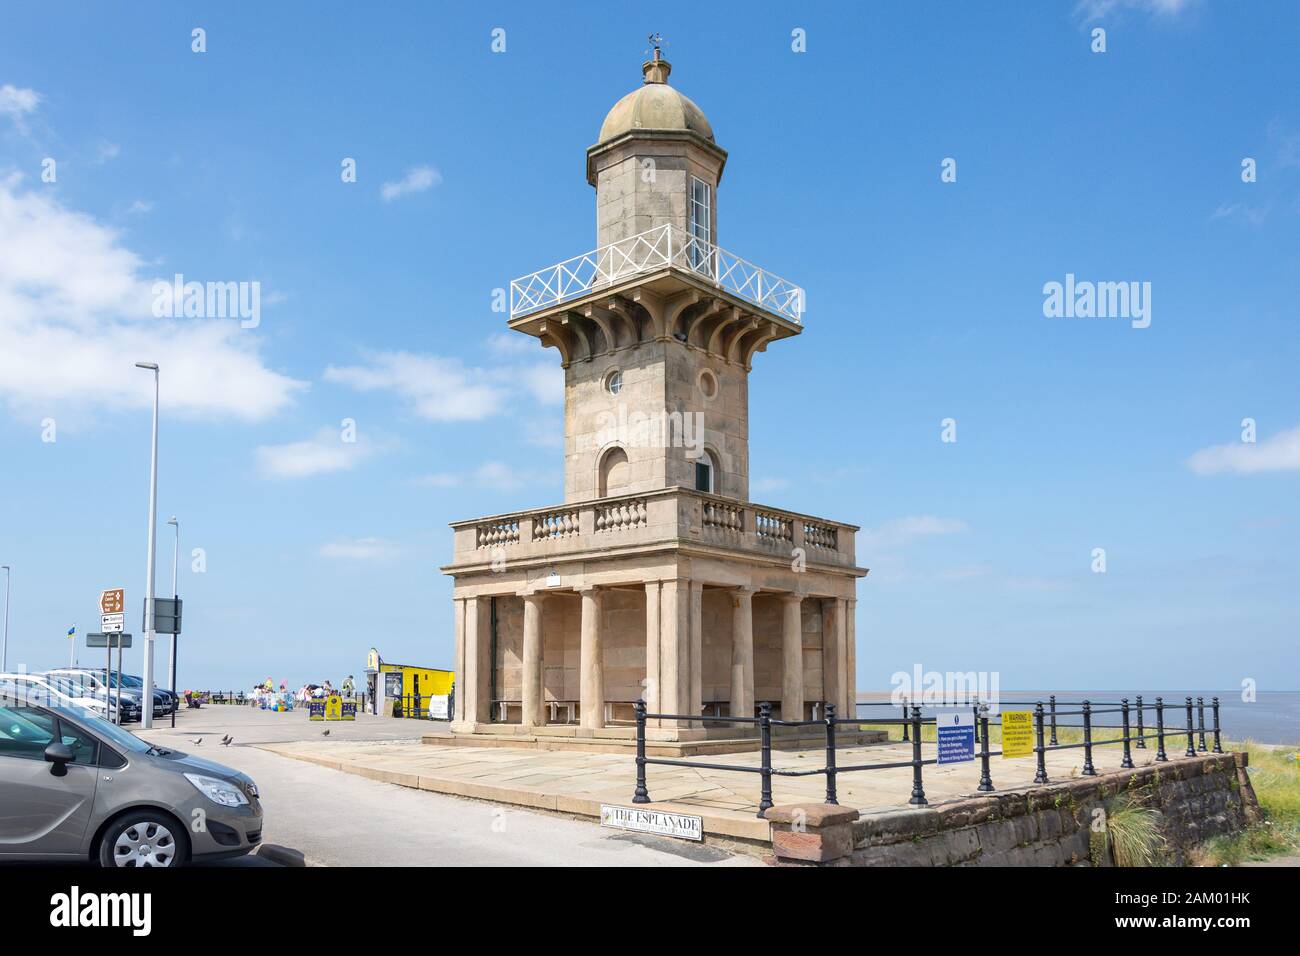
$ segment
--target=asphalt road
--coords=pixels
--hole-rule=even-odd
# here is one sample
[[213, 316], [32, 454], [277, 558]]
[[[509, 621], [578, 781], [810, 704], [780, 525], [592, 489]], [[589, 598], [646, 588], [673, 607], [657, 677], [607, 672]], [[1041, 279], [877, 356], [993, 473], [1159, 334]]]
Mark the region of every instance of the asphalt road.
[[[263, 843], [300, 851], [308, 865], [345, 866], [625, 866], [758, 865], [756, 860], [685, 841], [607, 830], [592, 822], [404, 788], [337, 771], [258, 749], [252, 743], [319, 738], [323, 728], [299, 713], [275, 714], [230, 706], [180, 714], [175, 732], [164, 726], [140, 734], [170, 748], [193, 752], [248, 773], [258, 784], [265, 811]], [[340, 739], [414, 739], [435, 725], [422, 721], [367, 717], [354, 723], [331, 723], [331, 736]], [[269, 866], [269, 860], [254, 857], [212, 865]], [[224, 733], [236, 737], [231, 747], [219, 745]]]

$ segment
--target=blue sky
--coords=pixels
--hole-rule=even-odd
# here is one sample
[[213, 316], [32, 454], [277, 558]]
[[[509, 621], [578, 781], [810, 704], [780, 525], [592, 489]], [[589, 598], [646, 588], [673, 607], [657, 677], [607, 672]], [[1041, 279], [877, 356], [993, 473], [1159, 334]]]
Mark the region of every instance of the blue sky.
[[[649, 30], [664, 33], [675, 85], [702, 106], [730, 157], [718, 198], [720, 244], [807, 288], [806, 333], [757, 357], [750, 385], [753, 499], [859, 524], [859, 687], [886, 688], [894, 670], [998, 670], [1002, 687], [1232, 687], [1252, 677], [1262, 690], [1300, 688], [1300, 400], [1300, 63], [1293, 51], [1300, 15], [1289, 3], [1099, 2], [1080, 4], [747, 4], [744, 17], [710, 5], [523, 4], [10, 4], [0, 36], [0, 562], [14, 565], [9, 663], [41, 668], [67, 661], [66, 629], [95, 630], [99, 588], [124, 584], [135, 632], [144, 584], [150, 382], [135, 360], [163, 364], [158, 577], [170, 578], [169, 514], [181, 517], [184, 685], [240, 686], [269, 675], [294, 682], [359, 673], [372, 643], [389, 659], [450, 666], [450, 521], [562, 500], [562, 410], [557, 353], [509, 337], [491, 294], [513, 277], [586, 250], [594, 243], [594, 202], [583, 159], [609, 106], [638, 83]], [[178, 272], [193, 280], [260, 282], [261, 324], [149, 316], [150, 283]], [[1070, 273], [1087, 280], [1151, 282], [1151, 323], [1044, 317], [1043, 286]], [[357, 443], [338, 441], [342, 420], [356, 420]], [[344, 157], [357, 160], [357, 183], [340, 181]], [[957, 420], [957, 442], [940, 441], [942, 419]], [[207, 52], [191, 52], [192, 28], [206, 29]], [[1241, 442], [1243, 418], [1257, 421], [1257, 443]], [[957, 160], [957, 182], [940, 182], [945, 157]], [[1090, 51], [1096, 26], [1106, 29], [1106, 53]], [[1256, 160], [1257, 182], [1241, 181], [1244, 157]], [[203, 548], [207, 570], [190, 570], [190, 549]], [[493, 29], [505, 29], [506, 52], [491, 52]], [[806, 30], [807, 52], [791, 51], [794, 29]], [[1092, 571], [1094, 548], [1106, 549], [1106, 573]]]

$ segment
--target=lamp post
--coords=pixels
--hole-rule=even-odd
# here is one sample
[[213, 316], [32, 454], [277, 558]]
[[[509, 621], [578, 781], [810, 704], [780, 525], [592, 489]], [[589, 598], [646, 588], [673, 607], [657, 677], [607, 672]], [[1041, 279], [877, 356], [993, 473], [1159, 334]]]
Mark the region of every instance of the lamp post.
[[3, 638], [0, 642], [0, 673], [7, 673], [7, 651], [10, 593], [11, 566], [3, 564], [2, 568], [5, 572], [6, 577], [4, 618], [3, 631]]
[[143, 658], [143, 685], [141, 705], [141, 729], [152, 729], [153, 689], [154, 685], [153, 666], [153, 656], [155, 636], [155, 571], [158, 439], [159, 397], [159, 367], [157, 363], [136, 362], [136, 367], [153, 371], [155, 391], [153, 407], [151, 455], [151, 474], [148, 523], [145, 614], [145, 642]]
[[[176, 693], [177, 679], [177, 644], [178, 638], [174, 627], [170, 637], [169, 674], [169, 688], [174, 695]], [[175, 528], [172, 583], [173, 597], [174, 602], [178, 600], [177, 579], [179, 544], [179, 523], [177, 517], [173, 514], [169, 519], [167, 523]], [[171, 727], [175, 727], [177, 706], [171, 711]]]

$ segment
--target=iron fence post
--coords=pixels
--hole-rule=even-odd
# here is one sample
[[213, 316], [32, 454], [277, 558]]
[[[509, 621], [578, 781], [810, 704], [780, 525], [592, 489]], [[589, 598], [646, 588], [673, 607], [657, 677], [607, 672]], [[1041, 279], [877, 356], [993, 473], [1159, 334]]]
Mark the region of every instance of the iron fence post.
[[634, 705], [634, 709], [636, 721], [636, 786], [632, 802], [636, 804], [651, 803], [647, 788], [646, 779], [645, 735], [646, 723], [646, 704], [644, 700], [637, 700]]
[[1157, 696], [1156, 701], [1157, 737], [1158, 747], [1156, 761], [1161, 762], [1165, 762], [1169, 760], [1165, 748], [1164, 717], [1163, 712], [1164, 708], [1163, 697]]
[[1191, 696], [1185, 697], [1186, 723], [1187, 748], [1185, 756], [1192, 757], [1196, 756], [1194, 732], [1193, 701]]
[[1044, 724], [1044, 707], [1040, 700], [1036, 705], [1035, 712], [1036, 747], [1037, 768], [1034, 780], [1035, 784], [1044, 784], [1049, 783], [1045, 765]]
[[1055, 695], [1049, 695], [1050, 717], [1050, 742], [1051, 746], [1058, 746], [1057, 729], [1056, 700]]
[[825, 803], [838, 806], [836, 783], [835, 726], [835, 704], [827, 703], [825, 707], [826, 745], [826, 792]]
[[771, 784], [771, 702], [764, 701], [760, 705], [760, 714], [759, 719], [761, 735], [761, 797], [757, 816], [763, 819], [766, 809], [773, 807]]
[[1143, 710], [1143, 698], [1141, 694], [1136, 697], [1136, 726], [1137, 734], [1136, 747], [1139, 749], [1146, 749], [1145, 740], [1145, 734]]
[[913, 766], [913, 790], [908, 804], [922, 806], [928, 804], [923, 788], [921, 734], [921, 707], [913, 705], [911, 721], [912, 736]]
[[987, 716], [982, 716], [978, 722], [982, 731], [981, 740], [981, 776], [977, 791], [982, 792], [990, 792], [995, 789], [991, 779], [989, 757], [988, 722]]
[[1206, 738], [1204, 698], [1199, 696], [1197, 698], [1199, 752], [1207, 752]]
[[1121, 698], [1123, 740], [1123, 756], [1120, 768], [1127, 769], [1132, 769], [1134, 765], [1131, 754], [1130, 743], [1130, 726], [1129, 703], [1127, 698]]
[[974, 735], [974, 743], [980, 743], [980, 712], [978, 699], [975, 699], [972, 704]]
[[1223, 753], [1221, 745], [1221, 738], [1220, 715], [1219, 711], [1220, 705], [1219, 698], [1216, 696], [1212, 698], [1212, 711], [1213, 725], [1214, 747], [1212, 752], [1217, 753]]
[[1085, 756], [1084, 763], [1081, 773], [1086, 776], [1098, 775], [1092, 760], [1091, 708], [1090, 703], [1086, 698], [1082, 703], [1082, 711], [1084, 742], [1084, 752]]
[[908, 742], [910, 738], [910, 727], [908, 721], [909, 716], [908, 707], [905, 701], [902, 706], [903, 716], [903, 731], [902, 742]]

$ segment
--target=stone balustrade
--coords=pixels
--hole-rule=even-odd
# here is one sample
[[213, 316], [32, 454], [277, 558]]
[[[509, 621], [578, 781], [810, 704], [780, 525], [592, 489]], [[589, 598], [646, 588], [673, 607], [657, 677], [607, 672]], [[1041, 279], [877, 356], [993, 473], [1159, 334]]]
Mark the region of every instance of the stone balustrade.
[[580, 556], [582, 552], [670, 544], [721, 549], [790, 560], [800, 549], [808, 562], [839, 567], [854, 567], [854, 526], [681, 488], [606, 498], [452, 523], [456, 540], [454, 568], [490, 563], [502, 555], [511, 561], [548, 560]]

